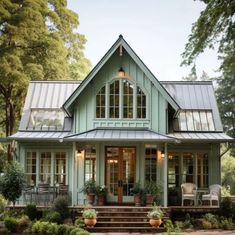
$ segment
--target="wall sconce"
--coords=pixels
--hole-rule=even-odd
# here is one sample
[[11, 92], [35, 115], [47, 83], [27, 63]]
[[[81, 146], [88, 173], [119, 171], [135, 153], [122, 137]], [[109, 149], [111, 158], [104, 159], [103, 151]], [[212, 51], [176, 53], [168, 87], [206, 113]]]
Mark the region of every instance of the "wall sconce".
[[76, 154], [77, 159], [81, 159], [82, 158], [82, 154], [81, 150], [78, 150]]
[[164, 158], [165, 157], [165, 153], [163, 149], [161, 152], [161, 158]]
[[118, 71], [118, 77], [122, 78], [125, 77], [125, 72], [123, 68], [121, 66], [120, 69]]

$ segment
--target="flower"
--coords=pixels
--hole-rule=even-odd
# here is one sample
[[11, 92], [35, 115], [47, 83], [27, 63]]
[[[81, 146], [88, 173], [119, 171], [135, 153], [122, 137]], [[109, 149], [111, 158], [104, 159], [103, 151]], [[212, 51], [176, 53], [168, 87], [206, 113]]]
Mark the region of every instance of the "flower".
[[107, 189], [106, 185], [101, 185], [103, 186], [97, 186], [97, 194], [100, 195], [106, 195]]

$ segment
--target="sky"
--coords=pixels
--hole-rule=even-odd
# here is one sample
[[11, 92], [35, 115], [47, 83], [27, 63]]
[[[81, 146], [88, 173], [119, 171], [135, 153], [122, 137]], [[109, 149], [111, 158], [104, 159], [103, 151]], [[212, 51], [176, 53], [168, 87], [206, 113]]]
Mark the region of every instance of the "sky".
[[[121, 33], [124, 38], [147, 66], [151, 70], [158, 80], [164, 81], [180, 80], [190, 73], [190, 67], [180, 67], [182, 60], [181, 54], [182, 54], [193, 24], [197, 19], [205, 6], [202, 2], [190, 0], [68, 0], [68, 7], [78, 13], [80, 24], [78, 30], [79, 33], [84, 34], [87, 40], [85, 51], [85, 55], [91, 62], [93, 68], [118, 38]], [[219, 66], [216, 52], [211, 50], [206, 50], [197, 60], [197, 71], [199, 78], [204, 70], [210, 77], [218, 76], [217, 70]]]

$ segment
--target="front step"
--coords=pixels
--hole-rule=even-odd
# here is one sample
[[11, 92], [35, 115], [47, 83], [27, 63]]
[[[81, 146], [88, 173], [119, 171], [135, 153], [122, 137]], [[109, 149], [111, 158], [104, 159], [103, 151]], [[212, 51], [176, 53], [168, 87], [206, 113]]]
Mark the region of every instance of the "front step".
[[[116, 206], [106, 206], [102, 207], [92, 207], [98, 212], [97, 223], [94, 228], [85, 228], [90, 232], [123, 232], [154, 233], [160, 233], [164, 231], [163, 225], [159, 228], [154, 228], [150, 226], [149, 221], [147, 217], [147, 213], [153, 208], [151, 207], [140, 207], [122, 206], [124, 207]], [[162, 208], [164, 214], [163, 221], [166, 221], [169, 217], [169, 208]], [[81, 219], [82, 213], [82, 208], [79, 209], [81, 210], [77, 210], [77, 214]]]

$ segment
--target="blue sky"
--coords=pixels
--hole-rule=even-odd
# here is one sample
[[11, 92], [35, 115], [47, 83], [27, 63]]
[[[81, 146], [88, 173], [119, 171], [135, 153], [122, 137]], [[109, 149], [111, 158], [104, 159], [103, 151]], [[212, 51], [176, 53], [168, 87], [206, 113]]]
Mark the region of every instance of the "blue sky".
[[[184, 49], [184, 46], [191, 31], [192, 23], [196, 21], [201, 12], [204, 8], [204, 4], [199, 1], [187, 0], [94, 0], [68, 0], [68, 7], [79, 14], [80, 24], [78, 31], [86, 36], [87, 42], [85, 52], [86, 57], [91, 61], [93, 67], [97, 63], [121, 34], [143, 61], [159, 80], [181, 80], [181, 77], [189, 75], [190, 69], [179, 66], [182, 60], [181, 55]], [[216, 53], [208, 49], [204, 54], [199, 57], [197, 61], [197, 70], [200, 77], [203, 70], [210, 76], [215, 76], [219, 74], [215, 72], [219, 65]]]

